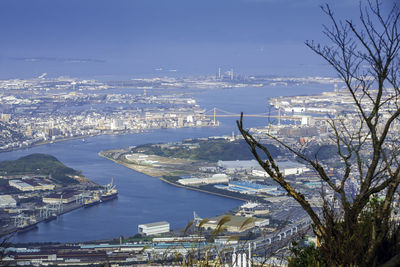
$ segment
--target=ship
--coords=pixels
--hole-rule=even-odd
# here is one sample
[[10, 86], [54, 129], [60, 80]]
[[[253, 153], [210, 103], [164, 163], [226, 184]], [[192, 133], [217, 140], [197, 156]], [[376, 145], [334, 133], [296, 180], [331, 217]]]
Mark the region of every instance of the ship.
[[101, 196], [101, 201], [103, 202], [108, 201], [114, 199], [118, 197], [118, 192], [116, 188], [115, 190], [115, 185], [113, 183], [113, 178], [111, 182], [105, 186], [105, 190]]
[[36, 229], [39, 227], [35, 224], [26, 224], [28, 225], [19, 226], [17, 229], [18, 233], [22, 233], [32, 230]]
[[99, 197], [97, 196], [93, 196], [95, 197], [86, 200], [84, 204], [85, 209], [86, 208], [99, 204], [101, 201]]
[[37, 223], [35, 220], [34, 223], [30, 224], [27, 220], [24, 220], [23, 223], [17, 226], [17, 232], [19, 233], [23, 233], [31, 230], [36, 229], [38, 228]]

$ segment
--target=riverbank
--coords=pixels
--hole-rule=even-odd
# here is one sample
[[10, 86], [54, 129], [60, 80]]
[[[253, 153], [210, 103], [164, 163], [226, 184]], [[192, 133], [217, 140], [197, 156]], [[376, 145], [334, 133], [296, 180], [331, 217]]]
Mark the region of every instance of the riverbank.
[[[164, 175], [166, 175], [166, 173], [162, 172], [158, 172], [153, 170], [152, 169], [145, 166], [140, 166], [138, 165], [125, 163], [121, 161], [117, 160], [114, 159], [106, 156], [103, 151], [102, 151], [98, 153], [99, 156], [112, 161], [127, 168], [131, 169], [136, 171], [147, 175], [155, 178]], [[109, 150], [115, 152], [118, 150]]]
[[85, 138], [89, 138], [98, 136], [109, 135], [121, 135], [134, 134], [138, 134], [146, 131], [144, 130], [140, 131], [138, 130], [136, 131], [122, 132], [120, 133], [116, 132], [108, 133], [104, 133], [85, 135], [75, 136], [69, 137], [65, 137], [52, 140], [45, 140], [37, 142], [27, 146], [18, 147], [1, 150], [0, 149], [0, 153], [10, 152], [15, 151], [33, 148], [34, 147], [42, 146], [43, 145], [56, 143], [69, 141], [74, 140], [82, 139], [83, 143], [85, 140]]
[[209, 191], [197, 188], [186, 186], [171, 182], [166, 179], [162, 177], [160, 177], [160, 180], [171, 185], [182, 188], [196, 191], [205, 193], [219, 196], [229, 198], [238, 200], [246, 202], [247, 200], [242, 198], [226, 195], [219, 193]]
[[177, 158], [170, 158], [152, 155], [138, 154], [130, 154], [123, 160], [117, 159], [113, 157], [115, 157], [128, 152], [123, 149], [112, 150], [102, 151], [97, 154], [102, 157], [112, 161], [120, 165], [155, 178], [165, 176], [171, 176], [190, 175], [194, 173], [193, 169], [200, 167], [204, 165], [204, 163], [200, 161]]
[[[16, 147], [5, 149], [0, 150], [0, 153], [6, 152], [19, 151], [17, 150], [29, 149], [38, 146], [55, 143], [63, 142], [73, 140], [82, 139], [99, 136], [110, 135], [123, 135], [138, 134], [150, 131], [163, 129], [161, 128], [150, 128], [146, 129], [126, 130], [108, 132], [104, 132], [95, 134], [84, 135], [69, 137], [65, 137], [59, 138], [52, 140], [44, 140], [24, 146], [21, 143], [19, 147]], [[183, 127], [166, 127], [169, 129], [196, 128], [202, 128], [217, 127], [219, 126], [219, 122], [217, 120], [216, 124], [210, 125], [206, 125], [191, 127], [187, 126]]]
[[[205, 174], [196, 170], [200, 167], [205, 166], [215, 165], [215, 163], [195, 160], [190, 160], [178, 158], [170, 158], [145, 154], [129, 154], [125, 149], [118, 149], [116, 150], [100, 151], [98, 155], [125, 167], [158, 179], [173, 186], [218, 196], [243, 201], [250, 201], [254, 200], [250, 196], [244, 195], [242, 196], [238, 193], [234, 193], [227, 191], [216, 192], [214, 189], [202, 188], [195, 186], [183, 185], [165, 177], [178, 177], [186, 175], [189, 176], [201, 176]], [[122, 160], [113, 157], [122, 158], [129, 158], [130, 164]], [[146, 159], [144, 163], [142, 162]], [[238, 195], [231, 195], [236, 194]]]
[[[38, 229], [24, 234], [15, 235], [13, 242], [46, 242], [50, 241], [73, 242], [92, 240], [99, 240], [121, 236], [131, 236], [137, 234], [137, 225], [164, 220], [170, 222], [172, 229], [184, 228], [191, 219], [194, 211], [204, 218], [213, 217], [240, 206], [243, 202], [239, 200], [181, 188], [150, 177], [140, 172], [136, 172], [129, 168], [98, 156], [99, 151], [132, 146], [138, 146], [151, 142], [163, 143], [176, 142], [187, 139], [200, 138], [211, 136], [220, 136], [237, 132], [235, 124], [235, 118], [221, 118], [221, 126], [213, 127], [146, 130], [144, 133], [130, 134], [120, 133], [112, 135], [103, 135], [92, 137], [78, 137], [68, 141], [55, 140], [53, 144], [37, 145], [33, 147], [20, 149], [16, 151], [0, 153], [0, 160], [16, 159], [22, 156], [33, 153], [47, 153], [55, 156], [68, 166], [81, 171], [84, 176], [89, 177], [99, 184], [105, 184], [113, 177], [119, 192], [119, 199], [96, 207], [85, 209], [78, 209], [63, 215], [59, 219], [40, 224]], [[271, 95], [272, 91], [263, 89], [250, 90], [244, 89], [230, 89], [230, 94], [225, 90], [212, 90], [199, 94], [196, 98], [199, 104], [208, 110], [216, 107], [236, 113], [244, 111], [250, 114], [257, 114], [265, 112], [265, 98]], [[265, 119], [259, 118], [248, 119], [248, 126], [251, 127], [265, 124]]]
[[[29, 224], [28, 224], [22, 229], [21, 230], [15, 227], [5, 230], [0, 233], [0, 237], [10, 235], [17, 234], [21, 232], [26, 233], [24, 232], [32, 231], [36, 229], [37, 228], [33, 227], [41, 223], [47, 223], [49, 218], [50, 217], [46, 218], [45, 217], [43, 218], [37, 218], [36, 222]], [[54, 215], [56, 216], [53, 220], [57, 220], [59, 216], [84, 207], [84, 204], [78, 203], [74, 203], [67, 205], [63, 205], [63, 206], [62, 210], [57, 212], [58, 213]], [[25, 229], [29, 229], [30, 230], [25, 230]]]

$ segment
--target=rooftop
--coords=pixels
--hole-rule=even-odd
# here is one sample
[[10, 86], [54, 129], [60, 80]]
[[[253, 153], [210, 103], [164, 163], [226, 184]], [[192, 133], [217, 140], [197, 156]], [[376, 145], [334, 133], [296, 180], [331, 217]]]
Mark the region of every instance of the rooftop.
[[159, 221], [161, 222], [156, 222], [145, 224], [140, 224], [139, 227], [152, 227], [159, 226], [168, 225], [170, 224], [166, 221]]

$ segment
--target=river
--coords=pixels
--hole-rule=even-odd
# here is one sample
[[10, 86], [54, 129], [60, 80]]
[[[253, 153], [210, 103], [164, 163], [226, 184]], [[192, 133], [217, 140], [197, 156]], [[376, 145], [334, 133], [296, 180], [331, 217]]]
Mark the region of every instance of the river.
[[[0, 153], [0, 161], [14, 159], [33, 153], [45, 153], [53, 155], [69, 167], [82, 171], [85, 176], [100, 184], [108, 184], [113, 177], [119, 193], [118, 199], [85, 209], [79, 209], [60, 216], [56, 220], [46, 223], [40, 223], [37, 230], [15, 235], [12, 242], [73, 242], [106, 239], [121, 236], [131, 236], [137, 233], [137, 225], [140, 224], [164, 220], [169, 221], [172, 229], [185, 227], [188, 222], [193, 218], [193, 210], [201, 217], [208, 217], [221, 214], [240, 205], [241, 201], [175, 187], [159, 180], [124, 167], [98, 156], [99, 151], [147, 143], [179, 141], [185, 138], [204, 137], [236, 133], [235, 118], [222, 118], [220, 127], [210, 128], [161, 129], [138, 134], [95, 136], [84, 140], [78, 139], [39, 146], [10, 152]], [[196, 91], [195, 97], [199, 105], [208, 110], [214, 107], [236, 113], [243, 111], [248, 114], [263, 113], [268, 110], [267, 98], [279, 95], [295, 95], [321, 92], [330, 87], [319, 85], [308, 86], [257, 88], [242, 88]], [[266, 125], [266, 119], [255, 118], [245, 120], [247, 127]]]

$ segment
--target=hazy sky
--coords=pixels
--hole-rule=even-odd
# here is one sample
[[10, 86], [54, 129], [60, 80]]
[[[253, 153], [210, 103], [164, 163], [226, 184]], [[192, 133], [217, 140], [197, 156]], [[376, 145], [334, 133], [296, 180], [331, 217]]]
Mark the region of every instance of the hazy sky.
[[[298, 75], [328, 74], [326, 64], [304, 46], [304, 41], [310, 39], [323, 41], [322, 24], [329, 22], [318, 6], [328, 1], [338, 16], [346, 18], [358, 15], [358, 0], [333, 0], [329, 1], [309, 0], [102, 0], [0, 0], [0, 78], [23, 77], [31, 77], [46, 72], [53, 76], [63, 75], [112, 79], [118, 77], [138, 77], [146, 75], [181, 75], [214, 74], [220, 65], [223, 69], [233, 68], [237, 72], [247, 74]], [[157, 71], [160, 67], [164, 71]]]

